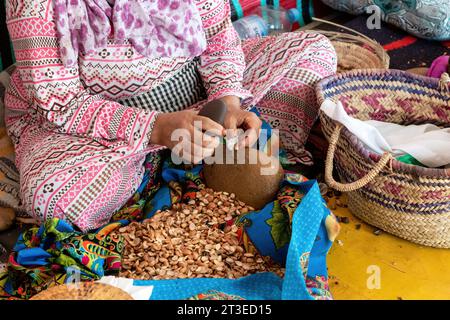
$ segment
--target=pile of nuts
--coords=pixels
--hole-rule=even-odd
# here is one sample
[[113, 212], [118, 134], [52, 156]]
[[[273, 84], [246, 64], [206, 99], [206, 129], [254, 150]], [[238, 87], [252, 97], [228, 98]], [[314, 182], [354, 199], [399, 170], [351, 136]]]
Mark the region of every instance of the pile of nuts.
[[187, 203], [175, 203], [170, 210], [159, 211], [151, 218], [139, 223], [134, 222], [115, 231], [125, 238], [125, 246], [122, 258], [122, 268], [120, 276], [137, 279], [165, 279], [211, 277], [224, 278], [237, 278], [253, 273], [269, 271], [274, 272], [282, 276], [284, 271], [281, 267], [266, 263], [267, 259], [258, 254], [245, 252], [243, 246], [239, 244], [237, 233], [238, 226], [219, 228], [226, 222], [254, 209], [237, 199], [234, 194], [229, 194], [225, 192], [215, 192], [210, 189], [204, 189], [197, 192], [195, 200], [191, 200]]

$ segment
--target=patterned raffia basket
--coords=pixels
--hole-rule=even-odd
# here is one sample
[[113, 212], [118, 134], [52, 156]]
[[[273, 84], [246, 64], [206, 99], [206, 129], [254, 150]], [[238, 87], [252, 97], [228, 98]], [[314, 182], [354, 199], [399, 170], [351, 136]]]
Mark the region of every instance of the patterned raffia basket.
[[66, 284], [53, 286], [33, 296], [30, 300], [135, 300], [128, 293], [119, 288], [106, 284], [94, 282], [79, 282], [79, 283], [67, 285]]
[[[326, 162], [326, 182], [330, 187], [343, 192], [348, 192], [349, 208], [353, 214], [370, 224], [397, 236], [422, 245], [444, 248], [450, 248], [450, 169], [426, 168], [402, 163], [396, 160], [388, 153], [381, 155], [371, 152], [350, 132], [321, 112], [320, 117], [323, 130], [330, 144]], [[317, 89], [319, 104], [328, 99], [341, 102], [349, 115], [360, 120], [376, 120], [406, 125], [430, 123], [443, 127], [450, 127], [450, 84], [441, 81], [396, 70], [355, 70], [325, 79], [318, 84]], [[333, 163], [341, 179], [340, 183], [333, 179]]]
[[340, 73], [357, 69], [389, 69], [390, 57], [379, 43], [360, 33], [350, 28], [328, 21], [316, 18], [312, 20], [337, 27], [351, 33], [346, 33], [333, 31], [313, 30], [311, 31], [314, 32], [321, 33], [329, 38], [335, 48], [338, 59], [338, 67], [337, 72]]

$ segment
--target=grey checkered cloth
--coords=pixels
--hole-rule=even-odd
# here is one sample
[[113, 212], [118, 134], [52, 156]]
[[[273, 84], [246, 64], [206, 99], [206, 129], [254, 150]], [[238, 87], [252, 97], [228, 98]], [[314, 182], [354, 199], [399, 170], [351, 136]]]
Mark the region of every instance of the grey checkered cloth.
[[186, 64], [173, 76], [158, 86], [147, 92], [127, 98], [119, 100], [121, 104], [142, 109], [158, 111], [163, 113], [179, 111], [188, 108], [197, 102], [207, 98], [206, 91], [203, 85], [198, 69], [198, 59], [195, 59]]

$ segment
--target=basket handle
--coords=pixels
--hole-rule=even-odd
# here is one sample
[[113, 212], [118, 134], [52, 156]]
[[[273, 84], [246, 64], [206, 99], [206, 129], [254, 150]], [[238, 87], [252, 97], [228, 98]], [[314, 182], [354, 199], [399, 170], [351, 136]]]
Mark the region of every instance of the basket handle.
[[353, 29], [340, 24], [314, 17], [312, 17], [312, 20], [318, 22], [324, 23], [330, 25], [346, 30], [364, 38], [365, 39], [370, 42], [376, 44], [377, 42], [365, 35]]
[[340, 134], [343, 127], [341, 124], [337, 124], [336, 128], [330, 138], [329, 144], [329, 148], [327, 154], [325, 166], [325, 180], [328, 186], [338, 191], [347, 192], [354, 191], [363, 187], [373, 180], [381, 171], [387, 164], [392, 158], [391, 154], [387, 152], [383, 154], [379, 161], [365, 176], [358, 180], [351, 183], [346, 184], [340, 183], [334, 180], [333, 175], [333, 165], [338, 139], [339, 141]]

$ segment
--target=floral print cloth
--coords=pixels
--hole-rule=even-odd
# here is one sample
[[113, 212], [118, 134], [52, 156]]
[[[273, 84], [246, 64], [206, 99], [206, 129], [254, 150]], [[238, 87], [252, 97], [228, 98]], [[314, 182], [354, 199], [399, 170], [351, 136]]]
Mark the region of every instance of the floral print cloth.
[[201, 54], [206, 48], [206, 38], [203, 29], [200, 14], [193, 0], [159, 0], [155, 1], [145, 0], [134, 1], [126, 0], [55, 0], [54, 8], [62, 61], [66, 67], [72, 67], [77, 64], [79, 50], [85, 55], [106, 47], [108, 38], [112, 31], [115, 40], [120, 41], [128, 40], [141, 55], [148, 57], [195, 57]]
[[123, 240], [121, 236], [115, 237], [110, 235], [111, 231], [125, 224], [125, 221], [111, 223], [95, 232], [84, 234], [75, 230], [68, 222], [55, 218], [49, 220], [39, 227], [33, 227], [21, 234], [8, 260], [6, 272], [0, 273], [0, 298], [15, 298], [26, 299], [51, 286], [58, 284], [87, 280], [97, 280], [106, 275], [115, 275], [121, 270], [121, 254], [123, 247]]

